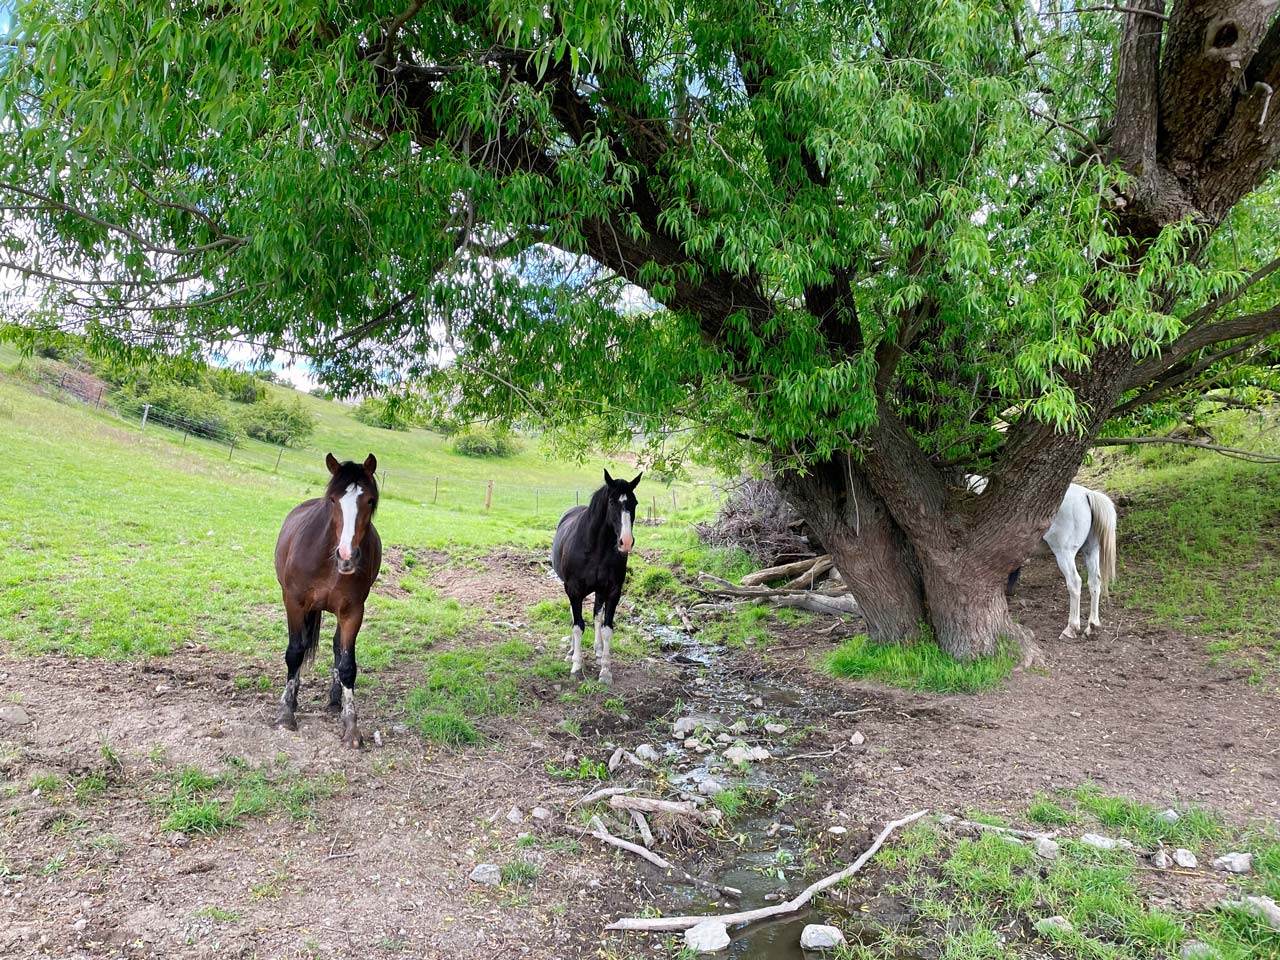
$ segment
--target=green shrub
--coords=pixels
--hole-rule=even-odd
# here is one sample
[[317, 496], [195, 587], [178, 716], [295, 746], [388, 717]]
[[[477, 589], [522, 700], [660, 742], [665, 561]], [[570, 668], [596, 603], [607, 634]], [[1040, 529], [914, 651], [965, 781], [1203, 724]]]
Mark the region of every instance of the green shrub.
[[412, 425], [412, 419], [402, 405], [379, 398], [370, 397], [362, 401], [353, 411], [353, 417], [358, 421], [370, 427], [399, 431], [407, 431]]
[[297, 445], [308, 439], [315, 430], [316, 418], [303, 404], [299, 397], [285, 402], [269, 397], [246, 408], [239, 414], [238, 421], [240, 428], [251, 437], [274, 444]]
[[676, 578], [670, 570], [664, 567], [652, 566], [638, 571], [630, 592], [643, 596], [650, 596], [672, 592], [677, 585]]
[[509, 431], [484, 427], [470, 427], [453, 438], [453, 449], [460, 454], [473, 457], [508, 457], [518, 452], [519, 444]]

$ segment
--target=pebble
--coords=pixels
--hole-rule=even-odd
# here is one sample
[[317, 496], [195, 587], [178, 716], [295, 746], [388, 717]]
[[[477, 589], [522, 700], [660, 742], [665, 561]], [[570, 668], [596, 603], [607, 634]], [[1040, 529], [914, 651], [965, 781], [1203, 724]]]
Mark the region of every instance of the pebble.
[[1073, 925], [1070, 920], [1063, 916], [1059, 915], [1048, 917], [1037, 921], [1034, 925], [1036, 930], [1041, 933], [1056, 932], [1070, 932], [1074, 930]]
[[1172, 859], [1177, 866], [1188, 869], [1194, 869], [1198, 867], [1198, 859], [1191, 851], [1184, 848], [1177, 848], [1172, 855]]
[[13, 725], [18, 726], [26, 725], [32, 722], [29, 715], [23, 707], [17, 704], [10, 703], [6, 703], [0, 706], [0, 721]]
[[82, 932], [88, 927], [88, 922], [86, 918], [80, 917], [73, 923], [73, 929], [78, 932]]
[[730, 945], [731, 941], [726, 925], [716, 920], [706, 920], [686, 930], [684, 937], [685, 946], [696, 954], [720, 952]]
[[524, 815], [518, 806], [513, 806], [506, 815], [506, 819], [513, 824], [521, 823], [524, 819]]
[[803, 950], [824, 950], [837, 948], [846, 942], [843, 933], [836, 927], [827, 925], [807, 924], [802, 931], [800, 939], [800, 944]]
[[757, 696], [749, 701], [750, 705], [758, 709], [764, 707], [764, 703], [761, 697]]
[[373, 736], [373, 740], [376, 747], [383, 747], [383, 738], [380, 730], [375, 730]]
[[1156, 819], [1161, 822], [1167, 824], [1172, 824], [1177, 822], [1181, 818], [1176, 810], [1169, 808], [1156, 814]]
[[728, 732], [736, 736], [741, 736], [747, 733], [749, 729], [749, 725], [743, 720], [738, 720], [731, 725], [728, 729]]
[[850, 745], [859, 746], [865, 743], [866, 739], [864, 735], [860, 731], [856, 731], [850, 738]]
[[1040, 836], [1035, 838], [1033, 843], [1035, 854], [1041, 858], [1052, 861], [1058, 859], [1059, 853], [1059, 847], [1056, 841], [1046, 836]]
[[643, 762], [657, 762], [660, 758], [658, 751], [650, 744], [645, 743], [637, 746], [634, 751], [634, 755]]
[[685, 740], [683, 745], [685, 749], [694, 749], [700, 745], [700, 741], [695, 738], [690, 737]]
[[1092, 833], [1087, 833], [1080, 838], [1080, 842], [1088, 846], [1103, 850], [1132, 849], [1133, 845], [1130, 841], [1123, 839], [1115, 839]]
[[531, 816], [536, 820], [543, 821], [551, 819], [553, 815], [551, 811], [545, 807], [537, 806], [531, 812]]
[[501, 869], [496, 865], [483, 863], [477, 865], [470, 874], [469, 878], [472, 882], [485, 885], [498, 886], [501, 881]]
[[837, 825], [828, 828], [827, 833], [837, 836], [841, 836], [848, 833], [848, 829], [845, 827]]
[[673, 735], [678, 738], [687, 736], [695, 731], [698, 725], [698, 721], [691, 717], [684, 717], [676, 720], [673, 726]]
[[1247, 896], [1240, 900], [1220, 900], [1220, 906], [1238, 909], [1253, 915], [1275, 930], [1280, 932], [1280, 907], [1273, 898], [1262, 896]]
[[725, 791], [725, 786], [713, 777], [709, 777], [698, 783], [698, 793], [704, 796], [713, 797]]
[[1180, 955], [1183, 960], [1217, 960], [1218, 954], [1210, 945], [1199, 941], [1189, 941], [1181, 948]]
[[765, 732], [771, 735], [781, 735], [786, 733], [788, 729], [787, 725], [776, 723], [767, 723], [764, 727]]
[[1233, 852], [1217, 858], [1212, 861], [1212, 869], [1238, 874], [1244, 874], [1252, 872], [1252, 853]]
[[1155, 868], [1162, 870], [1170, 868], [1173, 864], [1172, 858], [1165, 850], [1161, 849], [1151, 855], [1150, 861]]

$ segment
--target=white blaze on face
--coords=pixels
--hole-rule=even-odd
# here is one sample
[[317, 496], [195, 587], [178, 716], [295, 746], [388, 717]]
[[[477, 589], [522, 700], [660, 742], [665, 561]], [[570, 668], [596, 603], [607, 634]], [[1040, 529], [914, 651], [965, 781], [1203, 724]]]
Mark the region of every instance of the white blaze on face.
[[354, 533], [358, 499], [362, 492], [362, 488], [357, 484], [350, 484], [338, 503], [342, 513], [342, 525], [338, 545], [338, 556], [344, 560], [350, 560]]
[[619, 541], [620, 550], [625, 553], [630, 552], [634, 544], [632, 527], [633, 521], [632, 511], [627, 508], [625, 498], [618, 498], [622, 505], [621, 514], [621, 529]]

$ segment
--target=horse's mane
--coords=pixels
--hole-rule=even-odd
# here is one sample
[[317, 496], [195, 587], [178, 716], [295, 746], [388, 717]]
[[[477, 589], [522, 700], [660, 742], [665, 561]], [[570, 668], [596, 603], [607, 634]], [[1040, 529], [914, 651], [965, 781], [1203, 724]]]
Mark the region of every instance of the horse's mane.
[[610, 489], [607, 484], [602, 486], [594, 492], [587, 506], [587, 517], [588, 529], [595, 530], [604, 524], [607, 517]]
[[337, 472], [333, 474], [326, 489], [326, 496], [343, 494], [351, 484], [361, 484], [373, 498], [373, 511], [376, 512], [378, 497], [378, 490], [376, 480], [373, 475], [366, 472], [361, 464], [350, 461], [342, 462]]

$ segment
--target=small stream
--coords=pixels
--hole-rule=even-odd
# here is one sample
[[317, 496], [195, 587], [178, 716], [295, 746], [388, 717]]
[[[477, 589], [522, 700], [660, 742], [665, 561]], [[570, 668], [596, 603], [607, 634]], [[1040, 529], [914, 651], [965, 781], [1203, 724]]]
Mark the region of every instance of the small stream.
[[[806, 702], [805, 691], [798, 686], [749, 683], [733, 671], [715, 669], [726, 653], [723, 647], [707, 647], [686, 634], [664, 626], [650, 628], [670, 661], [681, 666], [688, 675], [684, 716], [698, 721], [705, 731], [698, 739], [711, 749], [701, 752], [685, 747], [685, 738], [672, 737], [660, 748], [676, 767], [671, 786], [696, 796], [699, 784], [711, 776], [726, 786], [743, 786], [755, 790], [779, 789], [795, 793], [803, 766], [789, 767], [774, 760], [749, 763], [745, 776], [732, 772], [721, 751], [738, 742], [766, 748], [775, 756], [786, 754], [787, 734], [770, 735], [762, 728], [766, 721], [796, 726], [795, 711]], [[703, 892], [681, 883], [666, 886], [673, 908], [688, 913], [716, 913], [767, 906], [798, 893], [810, 881], [799, 874], [804, 842], [781, 813], [751, 817], [735, 823], [734, 832], [745, 838], [734, 858], [711, 880], [743, 891], [740, 900], [715, 903]], [[723, 955], [740, 960], [801, 960], [807, 956], [799, 946], [802, 928], [808, 923], [841, 922], [839, 915], [810, 908], [793, 915], [732, 930], [733, 943]]]

